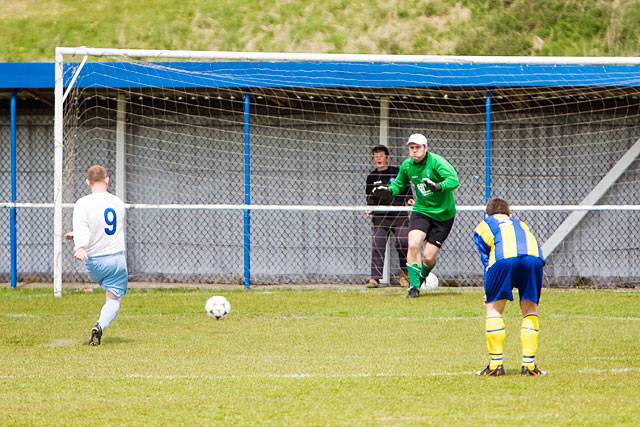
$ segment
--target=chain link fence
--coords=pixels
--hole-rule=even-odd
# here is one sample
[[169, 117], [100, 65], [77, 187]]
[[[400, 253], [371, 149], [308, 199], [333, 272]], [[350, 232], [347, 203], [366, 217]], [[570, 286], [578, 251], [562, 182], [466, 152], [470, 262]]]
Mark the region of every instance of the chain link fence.
[[[17, 104], [16, 139], [16, 203], [51, 203], [53, 196], [53, 132], [53, 113], [52, 109], [36, 106]], [[17, 262], [18, 280], [23, 281], [38, 281], [51, 280], [52, 270], [52, 244], [53, 240], [52, 209], [30, 208], [17, 208], [16, 213], [17, 247]], [[0, 124], [0, 131], [4, 142], [2, 151], [1, 172], [3, 202], [9, 202], [11, 198], [10, 139], [10, 126], [8, 118], [4, 117]], [[0, 275], [9, 280], [10, 264], [9, 252], [10, 250], [9, 209], [2, 209], [2, 261]]]
[[[380, 141], [380, 101], [355, 92], [339, 98], [332, 94], [320, 100], [298, 100], [298, 93], [280, 91], [252, 97], [251, 124], [251, 203], [255, 205], [364, 206], [366, 174], [372, 169], [370, 149]], [[125, 154], [126, 202], [132, 204], [244, 204], [244, 125], [242, 95], [230, 91], [220, 100], [171, 96], [126, 95]], [[526, 114], [497, 111], [492, 118], [491, 194], [507, 198], [515, 205], [578, 204], [640, 137], [640, 122], [629, 98], [624, 107], [562, 115], [552, 108], [533, 110]], [[361, 210], [291, 210], [274, 208], [251, 211], [251, 282], [257, 284], [296, 283], [365, 283], [368, 278], [371, 246], [370, 223]], [[243, 283], [243, 211], [238, 209], [150, 209], [136, 207], [127, 211], [127, 257], [132, 281]], [[484, 98], [478, 97], [460, 106], [446, 101], [421, 101], [417, 90], [409, 101], [391, 98], [388, 143], [395, 166], [406, 157], [406, 136], [417, 131], [428, 136], [431, 151], [445, 156], [458, 171], [461, 184], [455, 195], [459, 205], [485, 205], [485, 123]], [[640, 276], [637, 227], [640, 211], [590, 211], [548, 259], [544, 277], [547, 285], [598, 285], [635, 286]], [[87, 193], [83, 175], [89, 165], [100, 162], [110, 170], [112, 191], [116, 184], [116, 97], [84, 92], [75, 95], [66, 114], [64, 175], [66, 204]], [[53, 110], [22, 108], [18, 117], [18, 201], [50, 203], [53, 198]], [[18, 280], [52, 280], [52, 209], [18, 208]], [[482, 284], [482, 268], [472, 242], [473, 227], [482, 219], [482, 212], [460, 211], [451, 234], [443, 247], [435, 272], [444, 284], [458, 286]], [[638, 204], [640, 164], [637, 159], [600, 202], [611, 204]], [[568, 216], [570, 211], [524, 211], [515, 213], [530, 225], [542, 244]], [[63, 245], [63, 281], [88, 281], [84, 265], [73, 261], [71, 245]], [[8, 209], [2, 209], [1, 276], [8, 278]], [[10, 195], [7, 145], [1, 151], [0, 181], [3, 201]], [[64, 209], [64, 230], [71, 229], [71, 209]], [[8, 142], [8, 122], [1, 122], [0, 135]], [[397, 275], [397, 258], [391, 249], [393, 274]]]
[[[0, 148], [0, 199], [3, 203], [11, 201], [11, 182], [10, 159], [10, 130], [8, 122], [0, 122], [0, 140], [4, 142]], [[10, 264], [11, 260], [10, 247], [10, 213], [9, 209], [0, 209], [0, 281], [7, 282], [10, 280]]]

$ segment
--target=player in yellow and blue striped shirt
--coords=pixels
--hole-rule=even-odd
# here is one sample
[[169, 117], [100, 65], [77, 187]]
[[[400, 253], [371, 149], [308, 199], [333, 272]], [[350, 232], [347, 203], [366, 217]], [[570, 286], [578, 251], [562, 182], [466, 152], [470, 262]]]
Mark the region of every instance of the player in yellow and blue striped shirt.
[[484, 279], [486, 314], [486, 340], [491, 363], [478, 375], [497, 376], [504, 375], [503, 358], [505, 335], [505, 327], [503, 315], [507, 299], [513, 301], [512, 288], [517, 287], [519, 291], [520, 306], [523, 317], [521, 327], [522, 366], [521, 375], [540, 376], [545, 374], [535, 363], [539, 333], [538, 306], [540, 298], [544, 260], [541, 250], [534, 235], [526, 224], [511, 215], [508, 202], [500, 198], [493, 198], [487, 203], [485, 219], [475, 228], [474, 241], [484, 267]]

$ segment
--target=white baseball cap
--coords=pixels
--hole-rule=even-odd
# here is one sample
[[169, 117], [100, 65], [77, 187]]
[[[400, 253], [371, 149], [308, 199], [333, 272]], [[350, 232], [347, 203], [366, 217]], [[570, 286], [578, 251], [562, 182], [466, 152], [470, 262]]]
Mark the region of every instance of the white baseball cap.
[[427, 146], [428, 144], [427, 138], [423, 135], [419, 133], [415, 133], [415, 134], [410, 135], [409, 140], [408, 138], [407, 144], [415, 144]]

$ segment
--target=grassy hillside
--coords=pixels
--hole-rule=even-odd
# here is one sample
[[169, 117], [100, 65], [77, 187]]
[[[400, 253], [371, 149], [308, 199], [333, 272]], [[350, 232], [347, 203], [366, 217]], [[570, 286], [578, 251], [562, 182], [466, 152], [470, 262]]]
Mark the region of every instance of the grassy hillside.
[[360, 0], [187, 0], [179, 2], [172, 0], [95, 0], [88, 2], [73, 0], [12, 0], [0, 3], [0, 12], [4, 21], [0, 29], [0, 61], [52, 61], [54, 46], [79, 46], [162, 49], [314, 52], [347, 53], [506, 55], [533, 55], [636, 56], [640, 54], [640, 34], [634, 26], [640, 20], [640, 0]]

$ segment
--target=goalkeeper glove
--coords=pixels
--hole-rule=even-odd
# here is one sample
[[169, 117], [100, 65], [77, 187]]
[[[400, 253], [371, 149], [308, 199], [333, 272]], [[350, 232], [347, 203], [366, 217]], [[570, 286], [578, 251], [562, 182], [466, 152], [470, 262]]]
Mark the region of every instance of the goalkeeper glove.
[[383, 185], [380, 185], [372, 189], [372, 195], [379, 198], [379, 200], [380, 204], [385, 205], [391, 204], [393, 197], [388, 187]]
[[423, 178], [423, 181], [427, 187], [428, 188], [433, 192], [435, 193], [443, 191], [440, 185], [441, 184], [436, 183], [428, 178]]

